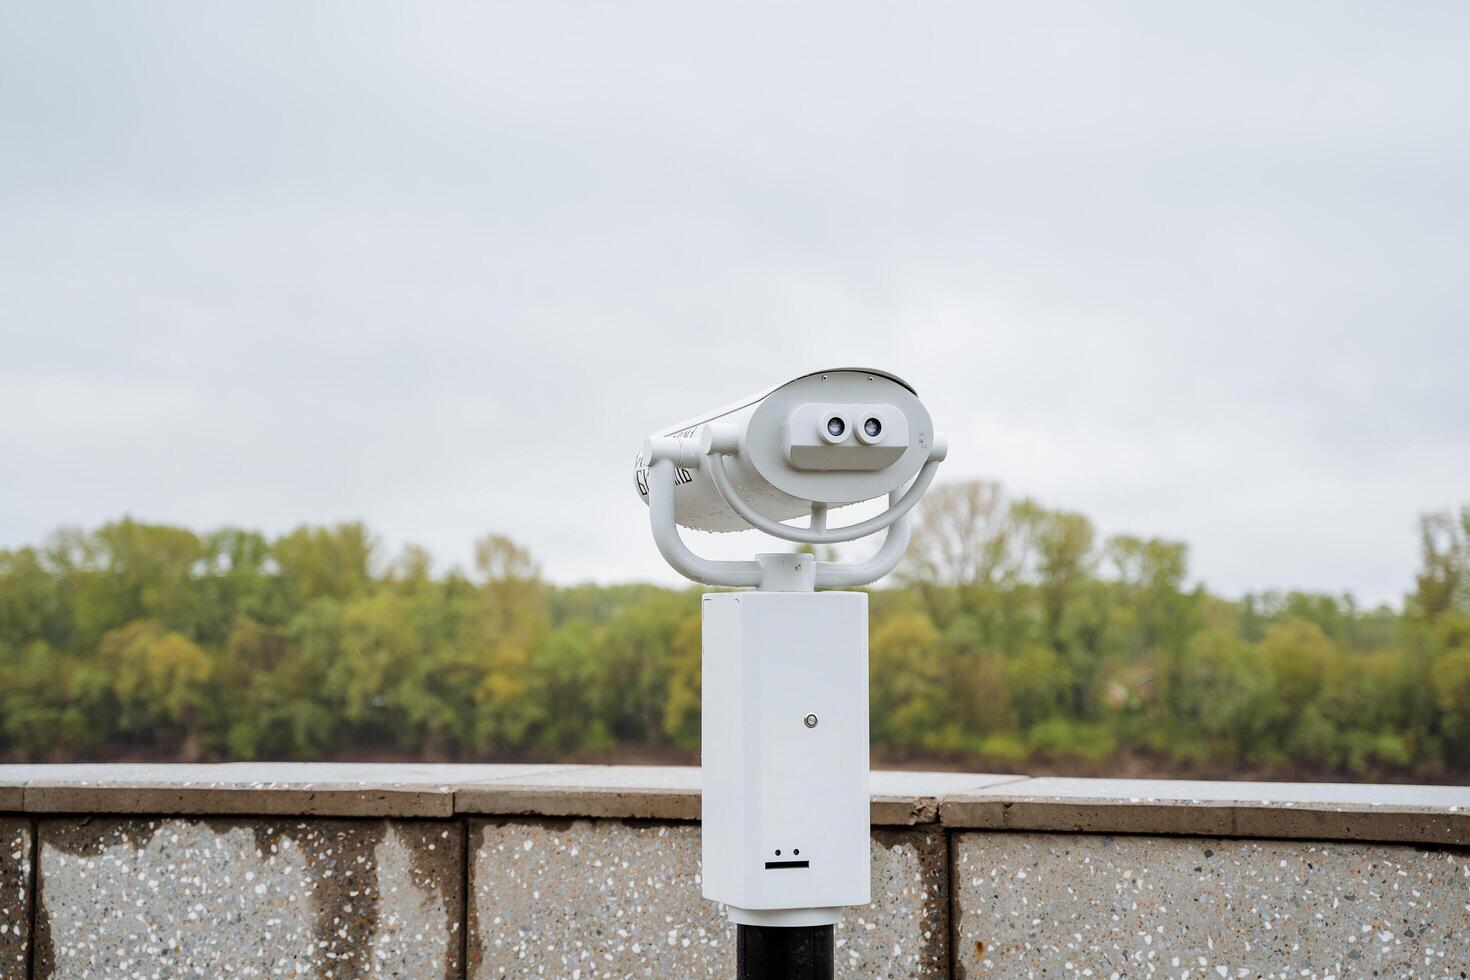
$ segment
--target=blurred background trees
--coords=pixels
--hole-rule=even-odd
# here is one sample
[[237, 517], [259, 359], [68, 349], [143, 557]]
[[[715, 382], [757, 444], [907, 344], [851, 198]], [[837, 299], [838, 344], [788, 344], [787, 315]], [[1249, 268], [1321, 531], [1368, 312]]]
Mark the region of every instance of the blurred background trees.
[[[477, 541], [474, 574], [435, 571], [430, 555], [413, 546], [390, 558], [362, 524], [296, 530], [275, 539], [232, 527], [205, 534], [124, 519], [88, 533], [61, 530], [42, 546], [0, 552], [0, 757], [14, 760], [328, 758], [625, 758], [695, 761], [699, 738], [700, 662], [698, 592], [639, 585], [557, 587], [544, 582], [530, 553], [503, 535]], [[1426, 515], [1421, 522], [1422, 569], [1402, 608], [1361, 609], [1349, 596], [1267, 593], [1228, 600], [1188, 585], [1187, 550], [1182, 543], [1124, 535], [1101, 539], [1086, 516], [1007, 496], [996, 482], [938, 486], [924, 503], [910, 556], [893, 586], [871, 592], [872, 731], [876, 757], [892, 762], [1056, 771], [1443, 779], [1470, 773], [1470, 510]]]

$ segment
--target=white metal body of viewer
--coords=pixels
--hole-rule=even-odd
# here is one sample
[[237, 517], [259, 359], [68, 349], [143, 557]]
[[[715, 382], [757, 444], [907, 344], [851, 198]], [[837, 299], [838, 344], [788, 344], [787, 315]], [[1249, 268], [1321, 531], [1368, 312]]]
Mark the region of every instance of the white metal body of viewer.
[[[869, 902], [868, 681], [867, 594], [814, 590], [863, 586], [893, 571], [909, 542], [912, 509], [929, 486], [948, 447], [913, 388], [893, 375], [868, 369], [845, 368], [811, 373], [663, 430], [647, 439], [635, 463], [636, 488], [649, 507], [651, 530], [660, 552], [672, 567], [695, 582], [757, 591], [708, 593], [702, 598], [703, 895], [727, 905], [731, 919], [742, 925], [815, 926], [838, 922], [844, 908]], [[757, 529], [788, 541], [822, 546], [887, 532], [875, 555], [862, 563], [833, 563], [802, 553], [762, 554], [746, 561], [714, 561], [695, 555], [679, 537], [678, 526], [709, 531]], [[828, 510], [886, 495], [890, 507], [877, 517], [839, 528], [827, 527]], [[805, 528], [782, 522], [807, 516]]]

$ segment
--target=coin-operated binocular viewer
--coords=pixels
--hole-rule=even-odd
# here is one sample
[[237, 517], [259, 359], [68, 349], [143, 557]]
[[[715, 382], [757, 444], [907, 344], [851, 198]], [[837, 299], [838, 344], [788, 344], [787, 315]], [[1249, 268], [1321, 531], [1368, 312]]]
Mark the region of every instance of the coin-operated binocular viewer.
[[[636, 487], [648, 506], [655, 545], [673, 568], [695, 582], [757, 591], [708, 593], [702, 599], [703, 895], [726, 905], [738, 929], [739, 977], [832, 977], [833, 927], [845, 908], [870, 901], [868, 635], [867, 594], [830, 590], [868, 585], [895, 569], [910, 539], [912, 509], [930, 485], [948, 446], [911, 386], [884, 371], [845, 368], [812, 373], [663, 430], [647, 439], [635, 464]], [[826, 562], [804, 553], [760, 554], [743, 561], [708, 560], [693, 553], [679, 537], [678, 526], [708, 531], [758, 530], [798, 544], [831, 545], [887, 531], [873, 558], [855, 563]], [[828, 527], [829, 510], [887, 495], [890, 506], [878, 516], [842, 527]], [[805, 528], [784, 522], [809, 517]]]

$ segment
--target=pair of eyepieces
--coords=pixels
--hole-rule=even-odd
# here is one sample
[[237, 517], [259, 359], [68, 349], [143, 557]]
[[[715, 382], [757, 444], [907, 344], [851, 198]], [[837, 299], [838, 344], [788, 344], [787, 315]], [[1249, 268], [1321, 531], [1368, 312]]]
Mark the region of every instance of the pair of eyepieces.
[[[846, 432], [847, 424], [843, 418], [834, 415], [828, 419], [826, 424], [827, 432], [834, 438], [842, 438]], [[868, 438], [875, 439], [882, 433], [882, 421], [875, 417], [868, 417], [863, 424], [863, 430]]]

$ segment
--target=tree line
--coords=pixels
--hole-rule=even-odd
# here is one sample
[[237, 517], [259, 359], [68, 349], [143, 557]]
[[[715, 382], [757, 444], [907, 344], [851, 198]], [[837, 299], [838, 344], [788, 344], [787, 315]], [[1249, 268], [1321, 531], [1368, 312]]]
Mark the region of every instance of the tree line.
[[[89, 532], [59, 530], [42, 545], [0, 552], [0, 758], [22, 761], [139, 758], [194, 760], [364, 758], [478, 759], [651, 757], [693, 761], [699, 740], [700, 638], [698, 592], [639, 584], [558, 586], [545, 582], [528, 551], [500, 534], [476, 542], [473, 569], [435, 573], [429, 554], [414, 546], [389, 559], [362, 524], [302, 528], [275, 538], [233, 527], [208, 533], [123, 519]], [[894, 585], [871, 591], [872, 738], [880, 758], [991, 768], [1444, 779], [1470, 771], [1470, 507], [1421, 519], [1422, 567], [1401, 608], [1361, 608], [1347, 595], [1266, 592], [1229, 600], [1188, 585], [1187, 550], [1181, 543], [1124, 534], [1102, 539], [1086, 516], [1008, 497], [994, 482], [937, 486], [923, 505], [911, 552]]]

